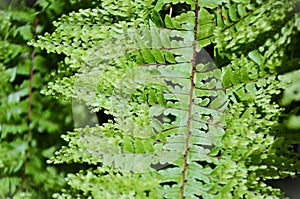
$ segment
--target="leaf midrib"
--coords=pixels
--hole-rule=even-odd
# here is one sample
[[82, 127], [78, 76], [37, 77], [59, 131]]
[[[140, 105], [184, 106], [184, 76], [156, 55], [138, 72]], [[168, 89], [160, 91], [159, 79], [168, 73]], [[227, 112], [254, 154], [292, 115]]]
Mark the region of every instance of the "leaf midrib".
[[196, 68], [196, 64], [197, 50], [196, 52], [197, 46], [197, 40], [198, 20], [198, 15], [199, 7], [198, 0], [196, 0], [195, 7], [195, 20], [194, 33], [193, 50], [192, 69], [191, 74], [191, 78], [190, 76], [191, 83], [189, 95], [189, 101], [188, 120], [187, 129], [188, 129], [187, 133], [186, 142], [186, 146], [184, 155], [184, 159], [182, 175], [181, 195], [181, 199], [184, 199], [185, 197], [186, 179], [187, 169], [188, 163], [189, 145], [191, 134], [191, 127], [192, 115], [193, 101], [195, 85], [194, 79], [195, 77]]

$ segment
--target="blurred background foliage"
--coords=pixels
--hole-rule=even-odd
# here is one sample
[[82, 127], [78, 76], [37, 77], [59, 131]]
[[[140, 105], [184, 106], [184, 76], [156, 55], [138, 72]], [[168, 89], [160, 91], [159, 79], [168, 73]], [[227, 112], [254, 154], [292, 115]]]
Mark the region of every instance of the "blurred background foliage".
[[94, 7], [92, 1], [87, 1], [86, 3], [69, 1], [45, 0], [14, 0], [10, 1], [0, 0], [0, 120], [0, 198], [50, 198], [53, 193], [59, 191], [66, 184], [64, 180], [65, 174], [72, 171], [75, 165], [63, 165], [54, 167], [46, 164], [46, 160], [52, 156], [56, 150], [60, 148], [64, 143], [60, 137], [63, 132], [72, 129], [73, 125], [70, 104], [63, 101], [59, 101], [48, 96], [44, 96], [39, 92], [55, 77], [54, 73], [57, 69], [57, 65], [64, 57], [59, 55], [49, 54], [28, 45], [27, 42], [35, 39], [38, 35], [53, 31], [53, 27], [52, 22], [62, 15], [85, 7]]

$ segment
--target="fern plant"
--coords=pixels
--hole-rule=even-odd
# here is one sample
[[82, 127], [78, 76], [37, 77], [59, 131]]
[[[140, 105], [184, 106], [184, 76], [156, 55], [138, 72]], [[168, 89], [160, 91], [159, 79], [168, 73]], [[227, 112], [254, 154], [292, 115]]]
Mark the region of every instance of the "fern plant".
[[[55, 163], [72, 162], [91, 164], [91, 169], [80, 171], [76, 174], [69, 174], [67, 179], [70, 189], [62, 190], [62, 194], [55, 194], [54, 198], [252, 198], [278, 198], [284, 195], [281, 191], [266, 184], [267, 180], [294, 176], [299, 170], [298, 154], [288, 148], [300, 142], [295, 132], [287, 133], [287, 109], [279, 105], [289, 103], [287, 94], [279, 101], [281, 92], [294, 82], [288, 81], [289, 77], [298, 74], [299, 60], [295, 47], [298, 41], [299, 18], [296, 1], [276, 1], [224, 0], [212, 1], [192, 0], [124, 1], [119, 1], [120, 7], [110, 0], [100, 2], [98, 7], [74, 12], [55, 23], [56, 29], [52, 34], [47, 34], [31, 44], [51, 52], [62, 53], [67, 56], [60, 70], [63, 76], [54, 82], [50, 82], [45, 94], [52, 95], [78, 103], [84, 104], [92, 113], [101, 110], [115, 118], [104, 124], [75, 129], [62, 137], [68, 142], [50, 161]], [[209, 59], [204, 49], [213, 44], [215, 64]], [[75, 113], [75, 117], [83, 110], [75, 106], [80, 111]]]
[[61, 147], [62, 142], [59, 138], [62, 131], [69, 130], [72, 124], [71, 106], [64, 102], [60, 102], [49, 97], [40, 94], [40, 90], [45, 87], [47, 82], [51, 80], [51, 71], [56, 70], [55, 63], [61, 59], [55, 55], [48, 55], [36, 48], [27, 45], [27, 42], [48, 30], [51, 30], [50, 22], [63, 12], [63, 7], [66, 3], [38, 0], [35, 5], [28, 5], [29, 1], [12, 1], [8, 3], [1, 1], [0, 10], [0, 50], [0, 126], [0, 198], [50, 198], [53, 193], [58, 191], [66, 185], [64, 178], [64, 172], [70, 171], [66, 166], [64, 171], [52, 165], [47, 165], [46, 160], [52, 156], [54, 152]]

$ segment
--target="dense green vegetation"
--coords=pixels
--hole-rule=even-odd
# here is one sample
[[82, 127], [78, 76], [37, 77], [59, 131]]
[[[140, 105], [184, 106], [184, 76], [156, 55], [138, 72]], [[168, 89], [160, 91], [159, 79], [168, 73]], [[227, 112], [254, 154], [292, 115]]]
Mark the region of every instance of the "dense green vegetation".
[[[294, 149], [300, 142], [298, 134], [300, 127], [299, 105], [300, 57], [299, 51], [300, 5], [298, 0], [180, 0], [97, 0], [72, 0], [59, 2], [54, 0], [38, 0], [33, 4], [15, 1], [1, 5], [0, 44], [0, 92], [1, 98], [0, 113], [0, 198], [142, 198], [214, 198], [283, 198], [282, 191], [267, 184], [269, 180], [295, 176], [299, 171], [299, 155]], [[76, 128], [72, 128], [74, 118]]]
[[40, 94], [41, 90], [47, 87], [47, 83], [57, 78], [55, 72], [57, 69], [57, 64], [63, 60], [64, 56], [49, 55], [39, 49], [28, 45], [27, 42], [36, 39], [37, 35], [43, 34], [47, 31], [53, 31], [52, 22], [63, 13], [78, 9], [82, 6], [75, 5], [71, 8], [70, 3], [54, 1], [37, 1], [35, 5], [24, 1], [8, 3], [1, 1], [0, 6], [0, 17], [1, 21], [0, 28], [0, 46], [1, 50], [0, 55], [0, 94], [1, 98], [0, 105], [0, 129], [1, 133], [0, 152], [0, 198], [50, 198], [53, 193], [58, 191], [67, 184], [64, 179], [66, 172], [72, 172], [71, 168], [67, 166], [56, 167], [45, 163], [50, 156], [64, 144], [60, 137], [65, 131], [72, 129], [73, 124], [71, 104]]

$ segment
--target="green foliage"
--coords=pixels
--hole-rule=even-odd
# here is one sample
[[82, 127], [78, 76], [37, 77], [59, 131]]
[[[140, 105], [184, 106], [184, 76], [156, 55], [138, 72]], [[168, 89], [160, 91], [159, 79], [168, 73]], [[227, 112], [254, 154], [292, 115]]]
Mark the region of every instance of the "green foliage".
[[[57, 149], [61, 147], [62, 143], [59, 139], [61, 133], [70, 128], [72, 120], [70, 112], [70, 105], [54, 100], [49, 97], [40, 94], [40, 90], [45, 87], [47, 82], [51, 80], [51, 70], [55, 70], [55, 65], [59, 58], [52, 55], [46, 55], [38, 49], [28, 46], [27, 42], [46, 31], [50, 22], [61, 13], [60, 7], [64, 4], [55, 4], [51, 1], [47, 1], [47, 7], [44, 1], [37, 1], [36, 4], [42, 8], [38, 13], [37, 8], [27, 6], [24, 1], [13, 1], [5, 6], [2, 0], [0, 14], [0, 73], [1, 77], [0, 82], [0, 155], [0, 198], [50, 198], [53, 193], [58, 191], [65, 186], [64, 173], [58, 170], [55, 166], [46, 164], [46, 160], [52, 156]], [[50, 19], [46, 16], [52, 15]]]
[[[299, 16], [297, 12], [297, 1], [278, 1], [222, 0], [218, 1], [202, 0], [197, 1], [159, 0], [155, 3], [151, 1], [106, 1], [101, 2], [98, 7], [83, 9], [64, 16], [54, 23], [56, 28], [53, 33], [46, 34], [30, 44], [53, 53], [63, 53], [66, 57], [56, 75], [57, 79], [49, 84], [43, 93], [67, 100], [73, 100], [84, 104], [93, 112], [103, 109], [115, 118], [100, 126], [78, 128], [62, 137], [68, 142], [49, 162], [60, 163], [88, 163], [92, 168], [68, 176], [67, 180], [70, 188], [54, 195], [55, 198], [238, 198], [279, 198], [283, 195], [281, 191], [266, 184], [266, 180], [282, 178], [295, 175], [299, 170], [299, 155], [288, 149], [300, 141], [292, 129], [298, 129], [298, 111], [291, 102], [299, 100], [298, 92], [299, 56], [297, 52], [299, 41]], [[214, 44], [216, 65], [208, 59], [203, 49]], [[159, 169], [154, 169], [155, 165], [165, 165]]]
[[77, 12], [73, 12], [60, 18], [58, 22], [54, 22], [55, 30], [51, 35], [47, 33], [37, 41], [35, 45], [52, 53], [63, 53], [66, 57], [58, 72], [57, 77], [62, 77], [55, 79], [57, 83], [53, 86], [49, 85], [49, 89], [44, 91], [47, 94], [55, 95], [56, 97], [63, 95], [64, 99], [69, 100], [73, 93], [72, 88], [74, 84], [74, 78], [66, 78], [64, 77], [72, 75], [84, 64], [82, 57], [86, 55], [87, 49], [93, 49], [100, 45], [101, 41], [110, 36], [117, 35], [122, 33], [122, 28], [126, 30], [128, 28], [142, 26], [144, 20], [146, 20], [153, 1], [152, 0], [142, 1], [131, 1], [126, 0], [122, 1], [118, 1], [118, 5], [113, 1], [105, 1], [100, 4], [99, 7], [93, 8], [82, 9]]

